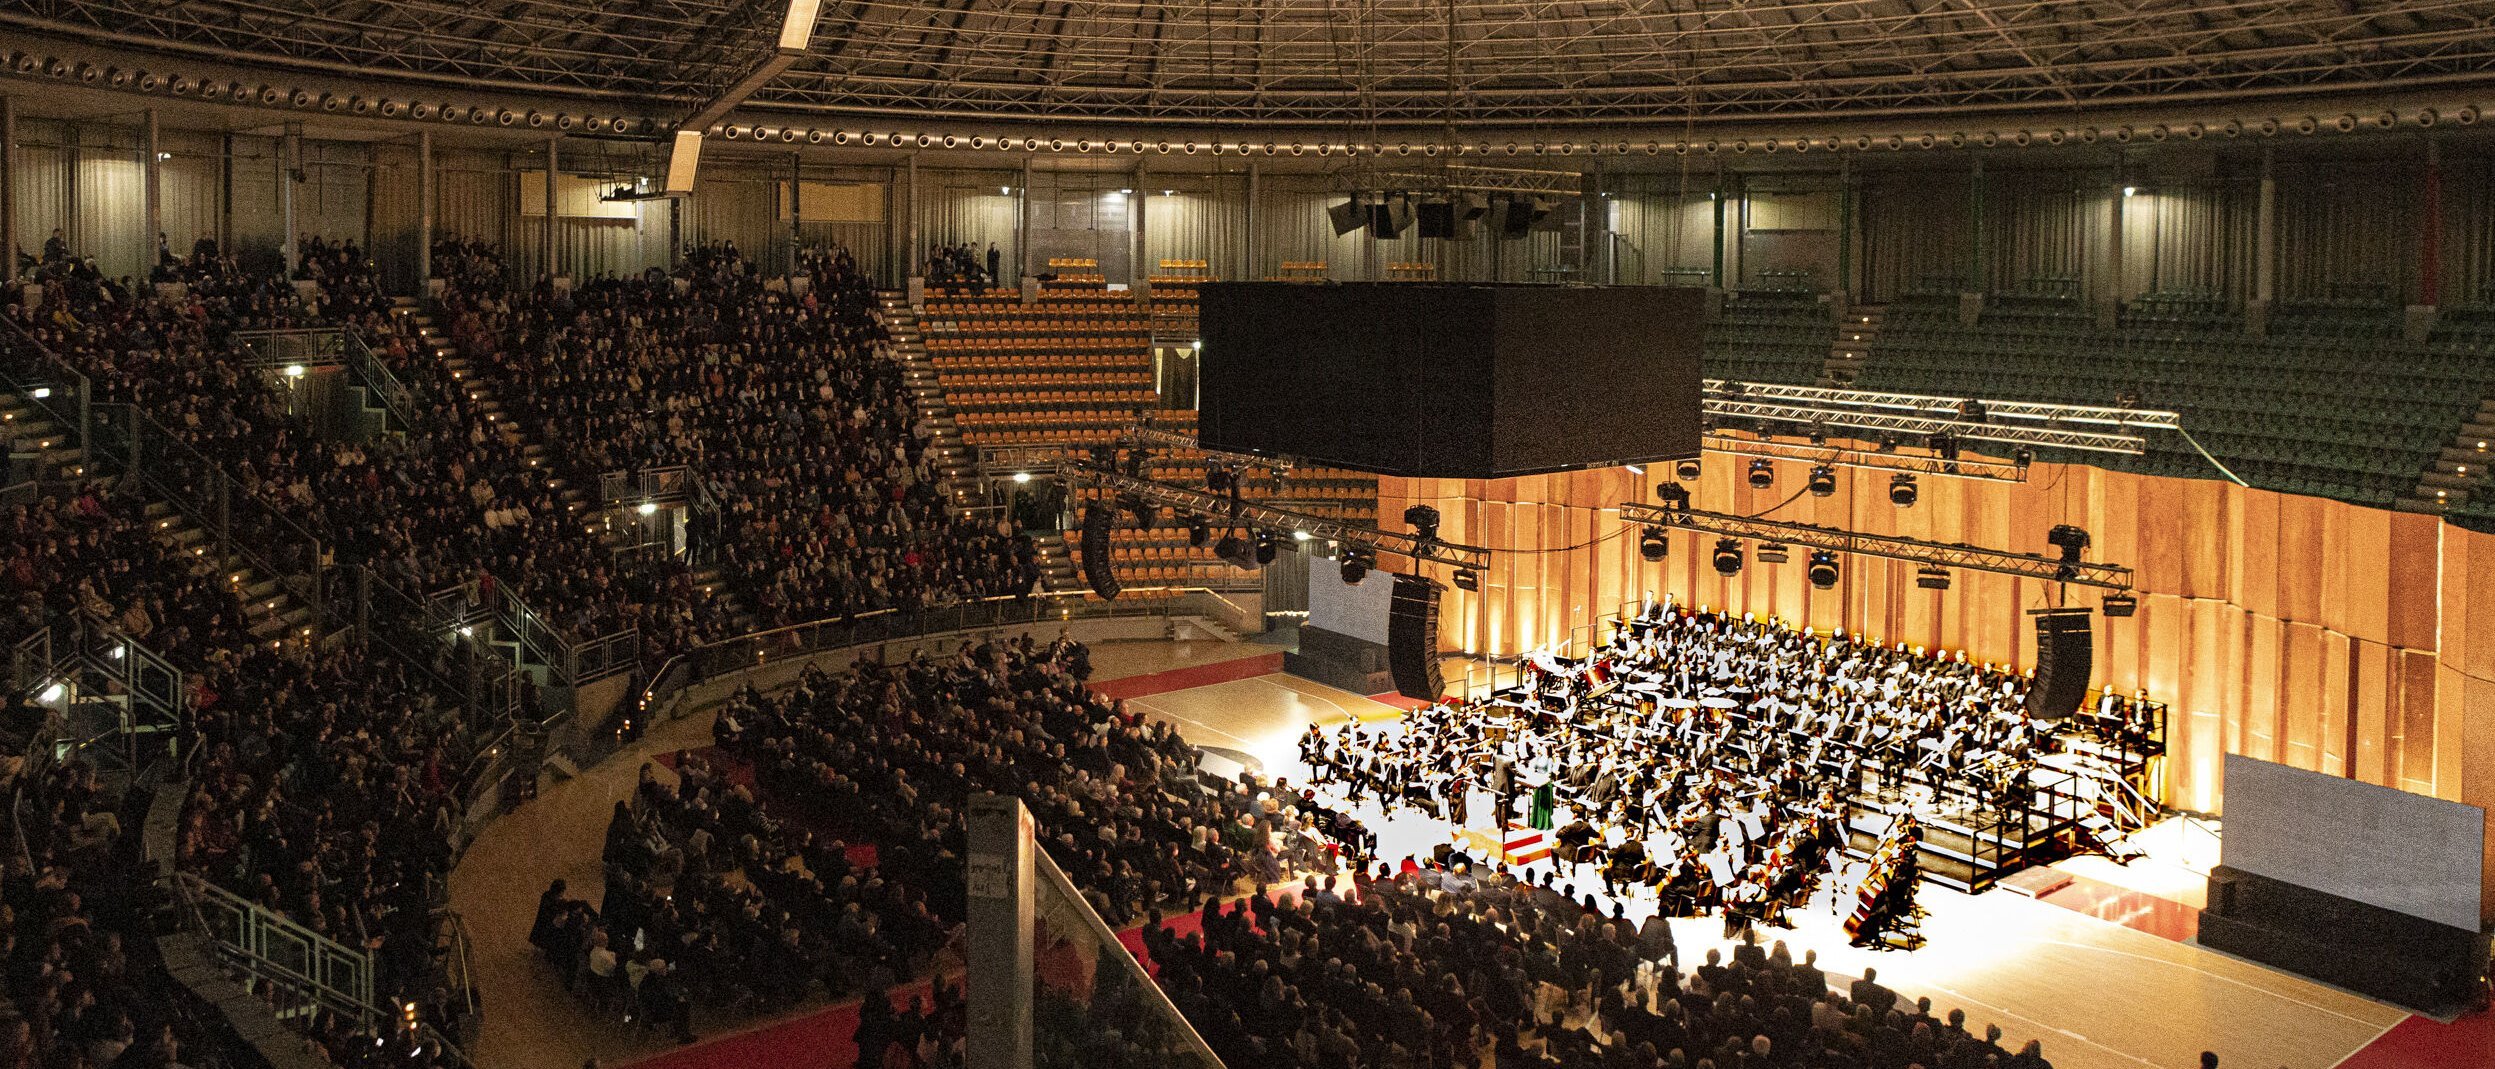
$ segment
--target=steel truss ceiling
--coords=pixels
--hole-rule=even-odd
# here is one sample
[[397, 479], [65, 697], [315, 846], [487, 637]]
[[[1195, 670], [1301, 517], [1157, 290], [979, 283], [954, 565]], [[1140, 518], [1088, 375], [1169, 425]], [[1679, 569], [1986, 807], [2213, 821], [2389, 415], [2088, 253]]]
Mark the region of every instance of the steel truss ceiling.
[[1639, 503], [1624, 503], [1618, 507], [1623, 521], [1783, 545], [1806, 550], [1821, 549], [1833, 552], [1906, 561], [1925, 566], [1958, 568], [2123, 591], [2131, 589], [2132, 571], [2126, 566], [2082, 561], [2064, 563], [2057, 558], [1960, 544], [1941, 543], [1901, 536], [1872, 535], [1807, 524], [1696, 510], [1666, 508]]
[[[1102, 120], [1212, 125], [1671, 124], [1776, 118], [1882, 117], [2025, 108], [2060, 108], [2495, 82], [2495, 3], [2484, 0], [1305, 0], [1172, 2], [1084, 0], [826, 0], [809, 53], [751, 98], [758, 109], [978, 120]], [[652, 99], [685, 107], [710, 98], [768, 49], [784, 4], [691, 0], [460, 3], [420, 0], [0, 0], [0, 25], [150, 51], [516, 92]]]

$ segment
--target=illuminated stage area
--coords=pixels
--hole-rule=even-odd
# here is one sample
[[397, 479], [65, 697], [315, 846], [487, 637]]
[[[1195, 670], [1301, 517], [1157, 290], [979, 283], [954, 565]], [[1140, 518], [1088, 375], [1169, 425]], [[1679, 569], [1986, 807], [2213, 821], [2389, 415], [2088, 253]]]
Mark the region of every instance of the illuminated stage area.
[[[1877, 952], [1850, 947], [1834, 903], [1850, 900], [1859, 865], [1841, 865], [1808, 907], [1792, 913], [1793, 929], [1762, 928], [1762, 939], [1782, 939], [1797, 957], [1814, 950], [1831, 975], [1858, 976], [1868, 969], [1907, 998], [1930, 997], [1936, 1014], [1963, 1008], [1972, 1028], [1999, 1024], [2010, 1048], [2034, 1038], [2056, 1069], [2137, 1069], [2195, 1065], [2200, 1050], [2216, 1051], [2224, 1065], [2324, 1069], [2344, 1063], [2374, 1069], [2469, 1063], [2441, 1060], [2489, 1042], [2468, 1024], [2445, 1026], [2343, 991], [2199, 947], [2191, 940], [2203, 876], [2217, 857], [2212, 826], [2175, 818], [2132, 837], [2149, 855], [2125, 868], [2097, 858], [2074, 858], [2031, 873], [2070, 881], [2037, 900], [2003, 888], [1972, 896], [1927, 883], [1922, 891], [1924, 948], [1910, 952]], [[1165, 676], [1177, 689], [1158, 689], [1149, 676], [1121, 681], [1130, 708], [1173, 724], [1191, 740], [1220, 756], [1246, 759], [1268, 776], [1302, 784], [1310, 772], [1298, 759], [1297, 740], [1311, 723], [1325, 729], [1351, 721], [1391, 732], [1405, 714], [1400, 699], [1377, 700], [1274, 673], [1195, 686], [1177, 671]], [[1381, 859], [1426, 853], [1455, 833], [1455, 826], [1405, 808], [1390, 817], [1372, 801], [1351, 810], [1378, 836]], [[1710, 949], [1731, 953], [1720, 922], [1709, 916], [1672, 922], [1683, 963], [1696, 963]], [[2431, 1037], [2410, 1060], [2367, 1049], [2394, 1027]], [[1166, 654], [1146, 647], [1108, 646], [1098, 653], [1103, 665], [1165, 661]], [[1591, 868], [1572, 867], [1561, 876], [1610, 907]], [[1624, 903], [1632, 919], [1654, 914], [1655, 898], [1645, 894]], [[1479, 828], [1469, 837], [1478, 852], [1489, 845]], [[1527, 866], [1529, 876], [1550, 870], [1552, 861]]]

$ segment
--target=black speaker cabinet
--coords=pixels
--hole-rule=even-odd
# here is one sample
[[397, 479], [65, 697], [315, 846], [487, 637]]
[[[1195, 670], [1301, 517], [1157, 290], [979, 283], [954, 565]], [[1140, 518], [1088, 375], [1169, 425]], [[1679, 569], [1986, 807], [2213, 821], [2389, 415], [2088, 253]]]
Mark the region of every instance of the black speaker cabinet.
[[1088, 587], [1104, 600], [1116, 600], [1122, 589], [1111, 562], [1110, 533], [1114, 525], [1114, 514], [1105, 504], [1096, 504], [1085, 510], [1081, 532], [1082, 567]]
[[1444, 695], [1437, 648], [1439, 585], [1434, 581], [1420, 576], [1396, 574], [1389, 623], [1389, 664], [1398, 695], [1435, 702]]
[[2473, 1006], [2489, 969], [2489, 940], [2483, 933], [2449, 926], [2220, 864], [2208, 874], [2207, 907], [2200, 913], [2198, 942], [2208, 947], [2287, 970], [2432, 1015], [2451, 1015]]
[[2070, 717], [2084, 701], [2092, 670], [2092, 632], [2090, 609], [2050, 609], [2034, 611], [2038, 652], [2034, 676], [2026, 695], [2024, 709], [2031, 718], [2057, 719]]

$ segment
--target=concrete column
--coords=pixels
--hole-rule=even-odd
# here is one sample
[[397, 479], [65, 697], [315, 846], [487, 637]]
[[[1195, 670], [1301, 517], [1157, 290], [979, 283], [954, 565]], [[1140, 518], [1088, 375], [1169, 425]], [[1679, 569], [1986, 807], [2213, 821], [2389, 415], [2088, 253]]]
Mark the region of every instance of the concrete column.
[[1026, 153], [1022, 161], [1021, 178], [1017, 207], [1017, 280], [1028, 279], [1033, 272], [1030, 242], [1031, 234], [1031, 222], [1030, 203], [1033, 173], [1032, 157]]
[[1250, 161], [1246, 170], [1245, 239], [1242, 243], [1244, 258], [1240, 277], [1248, 281], [1261, 277], [1258, 243], [1258, 220], [1257, 215], [1260, 190], [1260, 168], [1256, 162]]
[[914, 150], [906, 159], [906, 179], [904, 213], [908, 261], [912, 265], [911, 276], [923, 275], [926, 265], [919, 260], [922, 248], [918, 206], [919, 202], [918, 155]]
[[1032, 1058], [1033, 948], [1036, 912], [1033, 820], [1021, 801], [1010, 796], [975, 793], [967, 800], [967, 916], [965, 948], [968, 969], [966, 1057], [969, 1069], [1028, 1069]]
[[540, 239], [540, 255], [541, 269], [550, 279], [562, 275], [556, 262], [556, 226], [559, 210], [558, 198], [559, 138], [549, 138], [545, 144], [544, 194], [546, 207]]
[[1149, 187], [1148, 170], [1145, 161], [1138, 159], [1132, 179], [1134, 193], [1129, 206], [1131, 218], [1130, 284], [1138, 298], [1146, 294], [1152, 269], [1146, 262], [1148, 245], [1147, 234], [1149, 206], [1152, 193]]
[[434, 241], [435, 201], [432, 133], [429, 129], [420, 129], [417, 136], [417, 194], [418, 200], [416, 257], [418, 292], [420, 296], [428, 290], [431, 277], [431, 247]]
[[287, 124], [281, 143], [281, 173], [278, 180], [282, 234], [281, 250], [285, 267], [290, 276], [298, 266], [300, 254], [296, 216], [296, 193], [297, 177], [301, 172], [301, 129], [299, 124]]
[[1853, 258], [1855, 239], [1854, 214], [1856, 206], [1856, 192], [1850, 165], [1851, 155], [1840, 156], [1836, 264], [1836, 277], [1832, 292], [1834, 309], [1840, 314], [1849, 307], [1854, 293], [1854, 271]]
[[5, 273], [0, 273], [0, 277], [16, 278], [18, 264], [16, 258], [21, 249], [15, 206], [17, 183], [16, 121], [13, 97], [0, 93], [0, 256], [7, 256]]
[[1713, 223], [1711, 287], [1720, 290], [1725, 288], [1726, 248], [1726, 195], [1720, 174], [1711, 195]]
[[784, 274], [792, 279], [797, 273], [800, 252], [804, 244], [802, 232], [802, 160], [800, 152], [792, 151], [790, 157], [789, 188], [789, 231], [790, 245]]
[[1978, 293], [1988, 291], [1985, 252], [1985, 192], [1986, 180], [1982, 156], [1975, 156], [1971, 161], [1968, 210], [1969, 226], [1969, 256], [1967, 264], [1967, 277], [1964, 284], [1967, 291]]
[[143, 193], [145, 226], [144, 249], [140, 276], [143, 280], [155, 270], [159, 248], [169, 247], [169, 241], [159, 242], [162, 235], [161, 152], [159, 117], [157, 109], [149, 108], [143, 111]]
[[2127, 198], [2122, 192], [2127, 173], [2117, 165], [2107, 211], [2107, 226], [2100, 283], [2095, 298], [2094, 318], [2099, 329], [2111, 329], [2118, 323], [2120, 306], [2126, 289], [2123, 251]]
[[2276, 270], [2275, 251], [2276, 231], [2276, 186], [2274, 154], [2265, 147], [2261, 159], [2255, 233], [2255, 284], [2254, 299], [2266, 305], [2275, 299]]
[[2441, 161], [2438, 142], [2429, 138], [2425, 144], [2425, 161], [2419, 225], [2420, 269], [2418, 304], [2429, 309], [2439, 306], [2441, 290], [2441, 261], [2443, 237]]

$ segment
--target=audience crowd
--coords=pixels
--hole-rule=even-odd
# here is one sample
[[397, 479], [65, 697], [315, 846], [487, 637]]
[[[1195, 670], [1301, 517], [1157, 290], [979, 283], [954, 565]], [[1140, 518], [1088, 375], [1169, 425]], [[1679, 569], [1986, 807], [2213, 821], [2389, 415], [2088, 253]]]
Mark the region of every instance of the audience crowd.
[[695, 528], [704, 556], [716, 562], [735, 600], [769, 627], [885, 608], [916, 609], [1029, 590], [1039, 574], [1030, 546], [1005, 523], [950, 519], [912, 400], [873, 313], [873, 287], [841, 248], [802, 256], [807, 292], [793, 299], [727, 245], [689, 251], [679, 278], [597, 278], [567, 292], [549, 285], [466, 309], [458, 334], [524, 426], [569, 460], [566, 476], [591, 486], [602, 473], [685, 466], [719, 511]]
[[[671, 788], [646, 771], [632, 807], [619, 807], [607, 835], [608, 894], [596, 910], [549, 887], [531, 938], [592, 1005], [672, 1028], [695, 1002], [731, 1009], [783, 1007], [820, 985], [827, 993], [879, 992], [922, 971], [964, 919], [965, 798], [976, 790], [1019, 793], [1033, 809], [1050, 853], [1100, 913], [1118, 923], [1293, 872], [1331, 869], [1334, 859], [1297, 812], [1236, 784], [1206, 784], [1197, 777], [1190, 749], [1165, 725], [1150, 725], [1082, 686], [1088, 653], [1069, 639], [1041, 646], [1025, 638], [887, 666], [864, 661], [842, 674], [809, 667], [789, 692], [769, 698], [747, 689], [722, 708], [714, 729], [721, 751], [750, 766], [760, 797], [693, 755], [680, 760], [681, 783]], [[890, 1041], [912, 1046], [930, 1033], [900, 1019]], [[645, 985], [652, 974], [670, 977], [653, 1003]]]
[[[1500, 1069], [1905, 1069], [2050, 1069], [2034, 1042], [2015, 1052], [2000, 1047], [1998, 1027], [1972, 1035], [1960, 1010], [1936, 1018], [1928, 1000], [1904, 1001], [1869, 972], [1843, 992], [1832, 990], [1813, 953], [1796, 963], [1780, 942], [1769, 950], [1746, 938], [1727, 963], [1715, 950], [1684, 973], [1666, 921], [1652, 918], [1640, 931], [1583, 909], [1563, 892], [1517, 880], [1503, 871], [1479, 880], [1461, 872], [1417, 871], [1390, 878], [1384, 870], [1346, 897], [1312, 879], [1294, 896], [1260, 894], [1228, 905], [1207, 901], [1199, 930], [1180, 936], [1156, 923], [1142, 935], [1168, 996], [1227, 1064], [1288, 1069], [1348, 1069], [1367, 1066], [1474, 1067], [1488, 1055]], [[1098, 1067], [1142, 1064], [1112, 1057], [1085, 1060]]]

